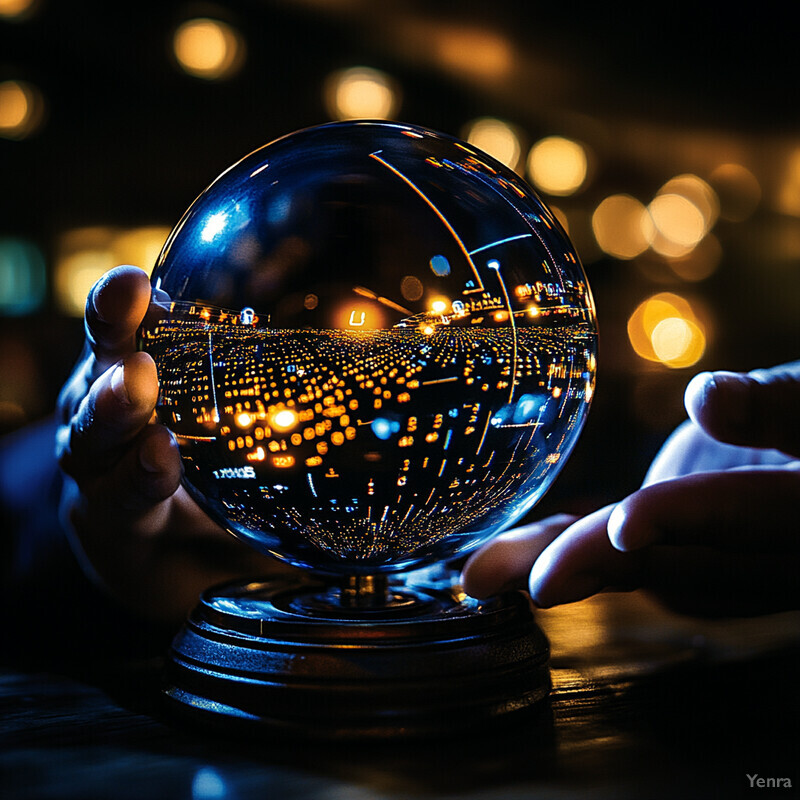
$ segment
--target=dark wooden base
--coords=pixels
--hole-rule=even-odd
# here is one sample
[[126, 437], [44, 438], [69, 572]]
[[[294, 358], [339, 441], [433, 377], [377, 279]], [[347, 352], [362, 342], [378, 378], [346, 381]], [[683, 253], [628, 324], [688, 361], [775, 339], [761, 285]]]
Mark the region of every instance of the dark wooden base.
[[343, 607], [338, 601], [338, 590], [308, 581], [233, 583], [207, 591], [172, 646], [166, 673], [165, 695], [173, 711], [205, 723], [226, 728], [323, 739], [389, 739], [440, 736], [517, 720], [536, 708], [549, 692], [548, 641], [535, 622], [527, 596], [515, 592], [482, 603], [465, 596], [444, 583], [390, 585], [388, 603], [374, 607]]

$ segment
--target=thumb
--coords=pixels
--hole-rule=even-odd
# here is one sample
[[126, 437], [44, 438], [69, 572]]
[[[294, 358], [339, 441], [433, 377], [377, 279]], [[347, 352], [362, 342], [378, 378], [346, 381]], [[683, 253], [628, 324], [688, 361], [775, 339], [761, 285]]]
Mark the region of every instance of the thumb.
[[800, 361], [746, 373], [722, 372], [708, 372], [695, 376], [686, 388], [685, 403], [690, 417], [710, 435], [720, 441], [735, 445], [769, 449], [773, 448], [794, 456], [800, 456]]

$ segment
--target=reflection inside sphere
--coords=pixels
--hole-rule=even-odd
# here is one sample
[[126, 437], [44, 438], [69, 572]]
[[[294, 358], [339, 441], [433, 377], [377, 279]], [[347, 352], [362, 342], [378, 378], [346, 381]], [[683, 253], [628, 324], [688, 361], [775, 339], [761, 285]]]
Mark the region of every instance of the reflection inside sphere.
[[189, 492], [220, 524], [255, 547], [294, 564], [328, 573], [367, 574], [407, 569], [469, 551], [526, 513], [547, 489], [572, 448], [585, 418], [594, 387], [596, 328], [592, 300], [574, 249], [549, 211], [517, 176], [472, 147], [442, 134], [401, 124], [346, 122], [304, 130], [259, 149], [222, 174], [192, 205], [167, 241], [152, 277], [156, 306], [141, 331], [142, 346], [156, 359], [161, 385], [158, 416], [178, 437]]

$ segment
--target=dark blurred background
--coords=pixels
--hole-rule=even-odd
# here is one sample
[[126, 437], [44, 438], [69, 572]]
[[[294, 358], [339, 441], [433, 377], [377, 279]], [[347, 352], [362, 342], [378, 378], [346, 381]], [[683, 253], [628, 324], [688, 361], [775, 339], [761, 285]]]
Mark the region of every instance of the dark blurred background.
[[232, 162], [264, 143], [299, 128], [345, 117], [390, 117], [460, 135], [509, 164], [533, 184], [564, 222], [581, 255], [596, 299], [601, 331], [598, 387], [585, 435], [540, 511], [610, 500], [634, 488], [668, 431], [683, 419], [682, 390], [693, 373], [709, 368], [748, 369], [800, 358], [800, 105], [795, 27], [767, 6], [712, 9], [710, 4], [565, 4], [496, 0], [242, 0], [225, 3], [34, 0], [0, 0], [0, 432], [9, 433], [49, 413], [82, 343], [82, 305], [93, 280], [117, 263], [136, 263], [149, 271], [168, 232], [195, 196]]

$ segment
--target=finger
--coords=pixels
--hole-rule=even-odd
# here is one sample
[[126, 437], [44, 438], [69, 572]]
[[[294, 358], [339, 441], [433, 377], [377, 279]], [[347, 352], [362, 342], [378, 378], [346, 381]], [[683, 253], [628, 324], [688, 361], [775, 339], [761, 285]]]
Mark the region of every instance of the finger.
[[608, 522], [608, 537], [614, 548], [623, 551], [632, 551], [656, 543], [672, 545], [699, 545], [728, 550], [766, 550], [787, 552], [800, 550], [800, 536], [797, 531], [796, 512], [797, 499], [800, 495], [800, 461], [781, 468], [759, 467], [691, 475], [650, 485], [632, 494], [616, 506]]
[[462, 572], [461, 583], [466, 593], [477, 598], [484, 598], [512, 589], [525, 587], [530, 569], [543, 550], [566, 528], [578, 518], [565, 514], [559, 514], [497, 536], [468, 559]]
[[703, 472], [716, 472], [741, 467], [760, 465], [786, 465], [791, 458], [774, 450], [765, 450], [726, 444], [708, 435], [705, 431], [692, 421], [687, 421], [676, 429], [667, 440], [652, 462], [643, 481], [643, 486], [678, 477]]
[[544, 608], [578, 601], [608, 589], [623, 590], [644, 589], [674, 611], [709, 617], [757, 615], [795, 608], [800, 604], [800, 584], [797, 579], [800, 560], [798, 555], [751, 553], [715, 550], [707, 547], [657, 545], [634, 552], [618, 552], [611, 546], [605, 531], [610, 507], [581, 520], [564, 532], [544, 551], [531, 571], [530, 592], [535, 605]]
[[800, 457], [800, 419], [796, 413], [800, 402], [800, 361], [766, 370], [759, 370], [746, 374], [727, 372], [701, 373], [690, 381], [685, 394], [685, 404], [690, 417], [713, 437], [730, 444], [762, 448], [773, 448]]
[[529, 591], [534, 604], [544, 608], [577, 601], [610, 587], [621, 588], [633, 588], [639, 583], [645, 557], [641, 552], [624, 553], [615, 549], [608, 540], [607, 525], [613, 506], [608, 506], [577, 521], [546, 547], [534, 564], [529, 577]]
[[97, 362], [97, 372], [103, 371], [114, 363], [135, 350], [135, 334], [149, 306], [151, 291], [148, 277], [141, 269], [131, 266], [120, 266], [109, 271], [94, 285], [87, 298], [85, 317], [86, 336]]
[[[180, 484], [182, 473], [181, 461], [174, 437], [164, 426], [154, 424], [143, 427], [118, 461], [113, 467], [99, 475], [86, 491], [87, 507], [94, 509], [93, 513], [107, 520], [123, 519], [129, 528], [133, 527], [133, 523], [174, 494]], [[152, 530], [160, 528], [165, 519], [152, 519]], [[167, 514], [170, 509], [164, 508], [161, 513]]]
[[120, 448], [133, 439], [151, 419], [158, 394], [158, 384], [155, 364], [148, 354], [137, 352], [103, 373], [80, 404], [70, 424], [67, 437], [59, 436], [63, 450], [59, 454], [62, 468], [77, 480], [105, 469], [118, 457]]

